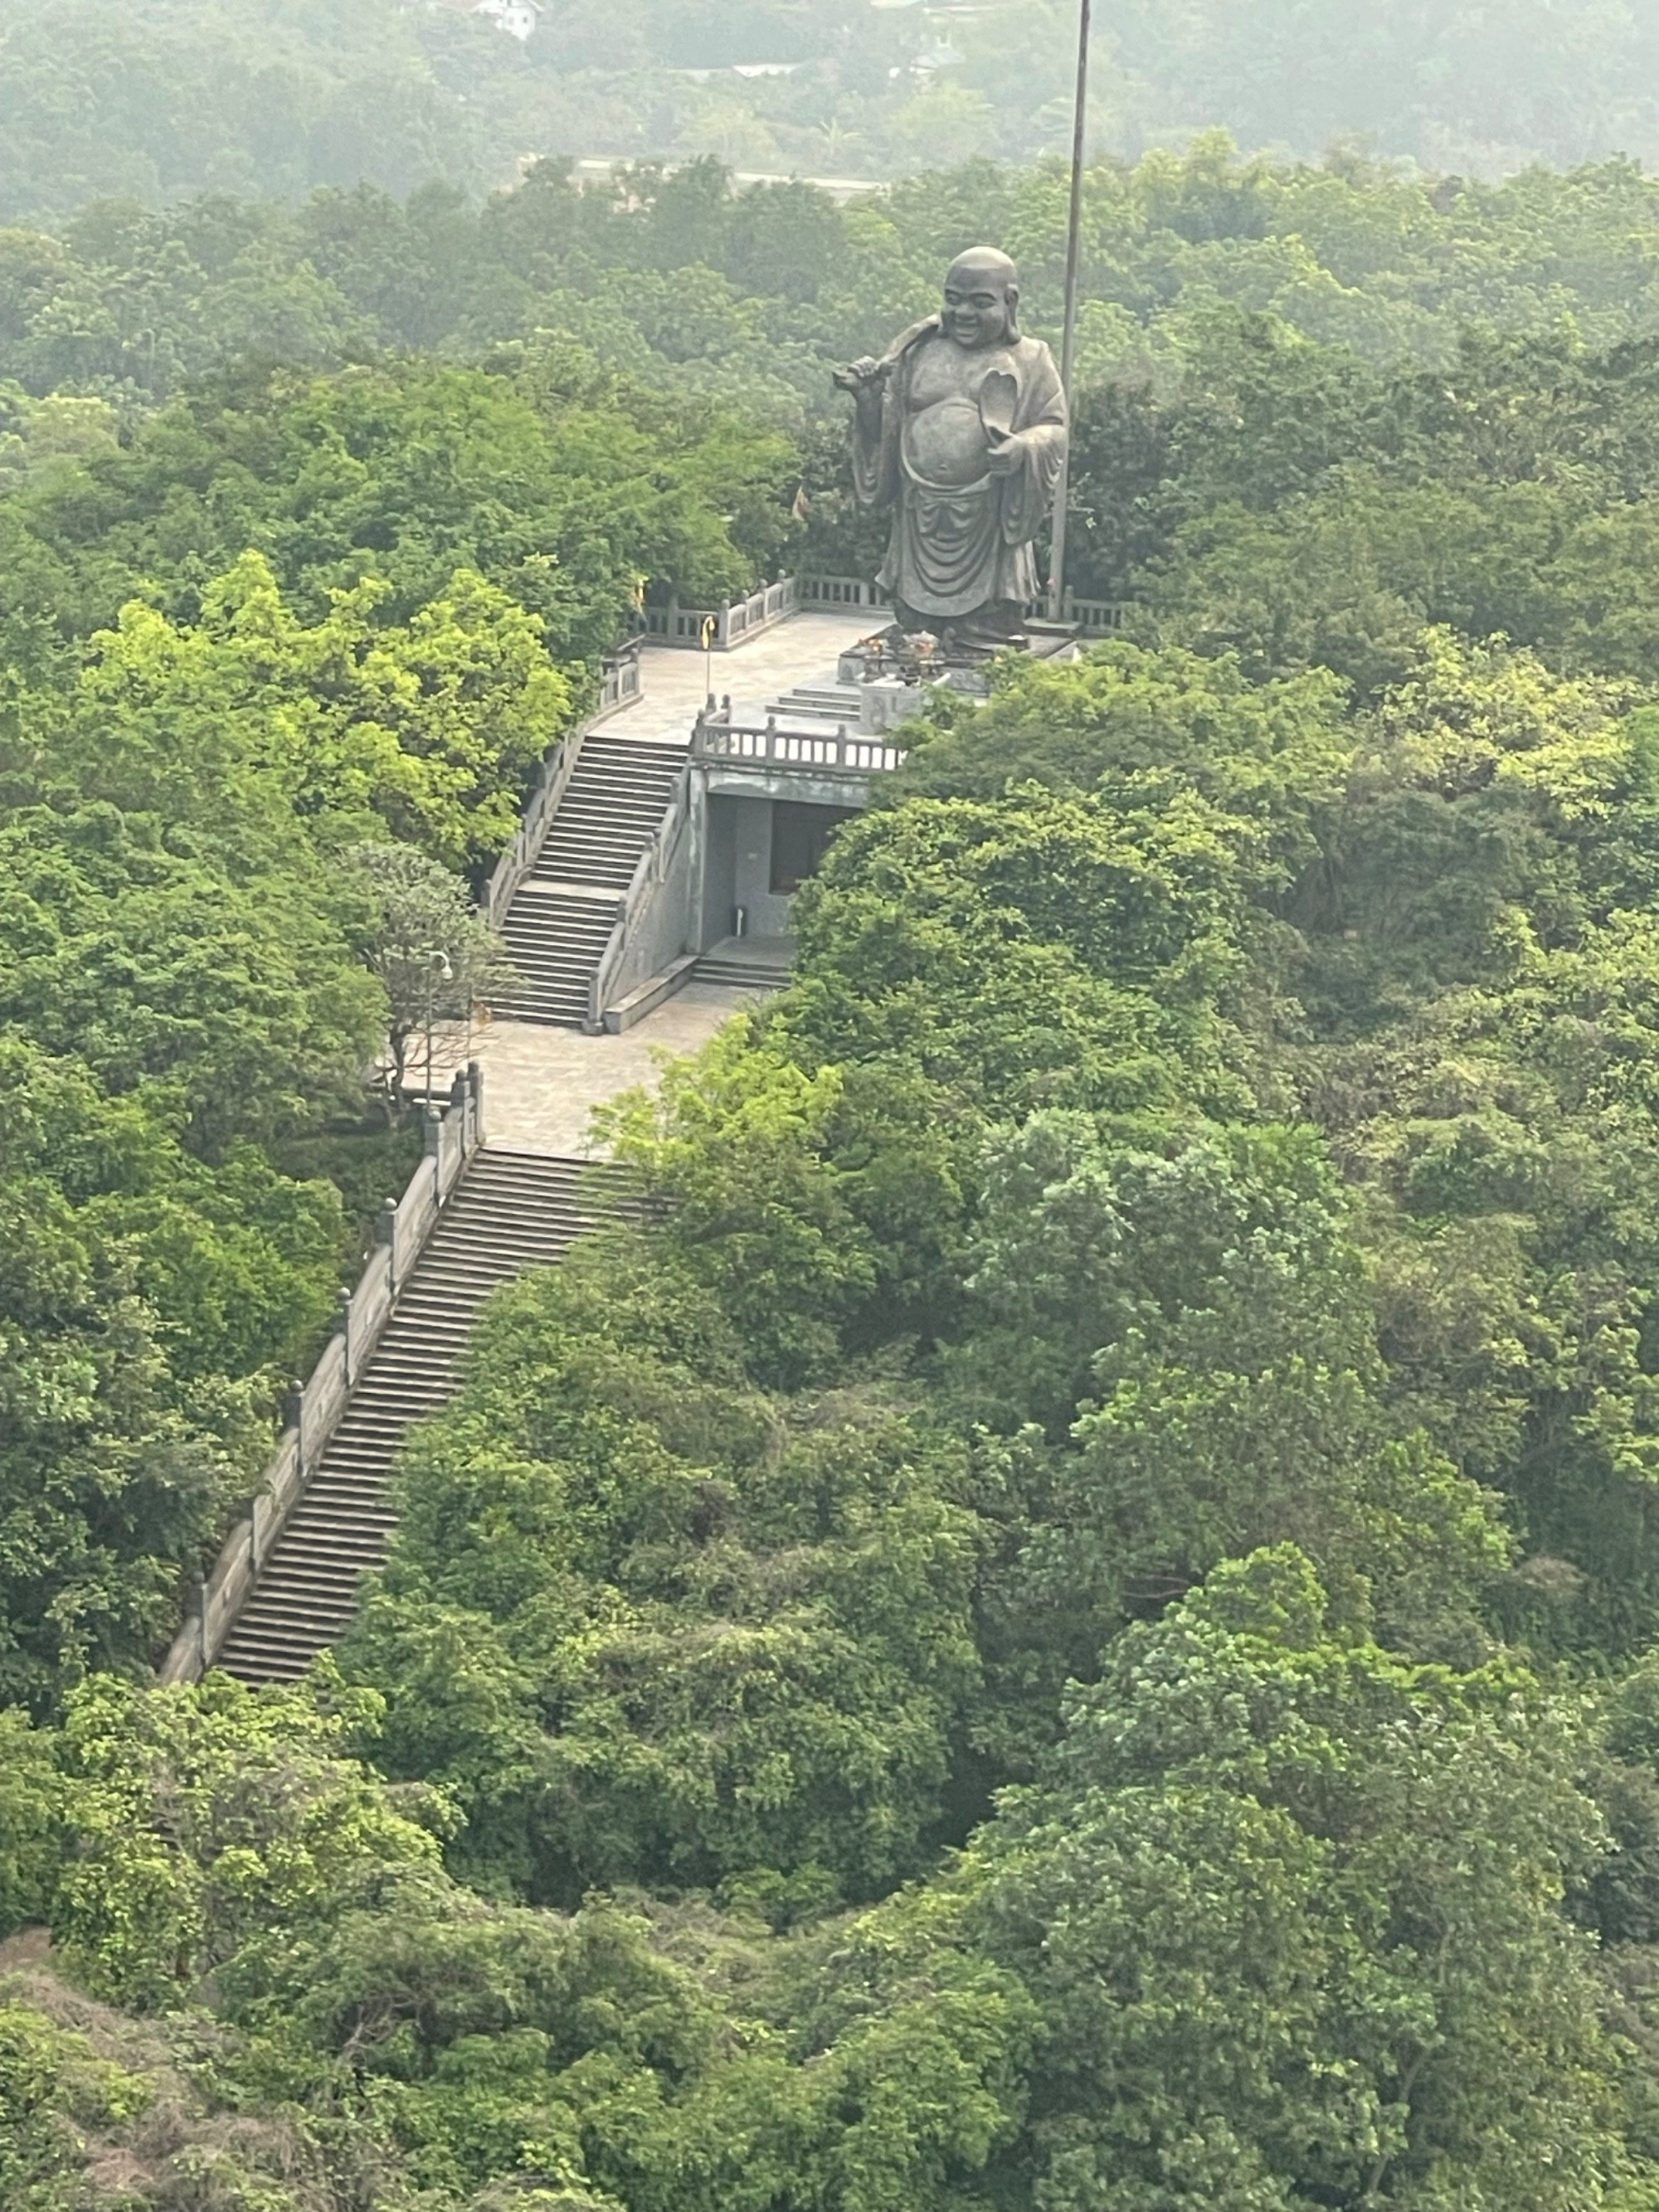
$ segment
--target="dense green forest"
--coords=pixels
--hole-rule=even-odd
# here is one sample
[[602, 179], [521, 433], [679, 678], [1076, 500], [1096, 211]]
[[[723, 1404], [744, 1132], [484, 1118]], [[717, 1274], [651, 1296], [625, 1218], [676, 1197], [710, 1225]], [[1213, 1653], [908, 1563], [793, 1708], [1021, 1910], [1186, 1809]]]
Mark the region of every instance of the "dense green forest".
[[[436, 178], [482, 191], [509, 181], [520, 161], [553, 153], [652, 160], [712, 156], [749, 173], [880, 179], [983, 156], [1028, 161], [1068, 147], [1077, 13], [1067, 0], [994, 0], [974, 8], [897, 0], [550, 0], [523, 43], [454, 0], [0, 0], [0, 218], [70, 213], [95, 195], [124, 194], [151, 204], [209, 190], [293, 199], [316, 186], [369, 181], [399, 196]], [[1350, 0], [1193, 0], [1185, 7], [1129, 0], [1096, 13], [1091, 127], [1096, 146], [1128, 159], [1219, 126], [1246, 144], [1316, 159], [1335, 143], [1358, 142], [1435, 173], [1497, 178], [1528, 166], [1659, 153], [1659, 27], [1650, 0], [1511, 0], [1500, 12], [1455, 0], [1431, 7]]]
[[988, 708], [941, 710], [804, 893], [793, 984], [608, 1119], [613, 1149], [649, 1206], [496, 1297], [460, 1395], [404, 1454], [397, 1544], [347, 1643], [298, 1691], [149, 1686], [188, 1578], [255, 1476], [283, 1381], [303, 1364], [408, 1144], [364, 1085], [388, 1026], [386, 884], [410, 872], [458, 914], [641, 591], [715, 596], [793, 562], [861, 562], [822, 386], [828, 362], [891, 331], [960, 245], [995, 235], [1026, 254], [1036, 323], [1053, 314], [1058, 181], [976, 164], [842, 210], [798, 186], [733, 197], [711, 167], [586, 197], [550, 166], [514, 193], [101, 205], [0, 237], [0, 2200], [35, 2212], [1644, 2212], [1659, 2206], [1659, 625], [1652, 579], [1659, 466], [1653, 188], [1625, 163], [1490, 187], [1243, 161], [1213, 143], [1093, 173], [1077, 475], [1085, 581], [1129, 605], [1124, 633], [1072, 666], [1006, 665]]
[[[827, 365], [924, 310], [962, 237], [1003, 237], [1021, 262], [1027, 324], [1057, 335], [1067, 195], [1060, 173], [975, 163], [841, 206], [799, 182], [732, 193], [719, 164], [705, 161], [668, 174], [647, 167], [578, 190], [567, 161], [535, 165], [520, 186], [477, 202], [440, 182], [399, 200], [369, 185], [323, 188], [290, 206], [215, 193], [151, 210], [130, 198], [100, 198], [65, 218], [0, 229], [0, 380], [15, 386], [0, 464], [91, 449], [185, 386], [249, 359], [326, 368], [410, 349], [462, 361], [556, 332], [621, 374], [714, 404], [734, 401], [797, 428], [824, 412]], [[1536, 336], [1569, 329], [1595, 352], [1659, 328], [1659, 185], [1620, 161], [1559, 174], [1536, 170], [1502, 185], [1401, 176], [1357, 156], [1308, 167], [1242, 158], [1214, 135], [1179, 159], [1163, 152], [1091, 169], [1086, 192], [1079, 358], [1084, 388], [1133, 373], [1167, 396], [1208, 325], [1231, 310], [1271, 314], [1304, 337], [1341, 347], [1376, 367], [1449, 365], [1469, 325]], [[27, 404], [64, 394], [55, 411]], [[102, 405], [75, 411], [70, 394]]]

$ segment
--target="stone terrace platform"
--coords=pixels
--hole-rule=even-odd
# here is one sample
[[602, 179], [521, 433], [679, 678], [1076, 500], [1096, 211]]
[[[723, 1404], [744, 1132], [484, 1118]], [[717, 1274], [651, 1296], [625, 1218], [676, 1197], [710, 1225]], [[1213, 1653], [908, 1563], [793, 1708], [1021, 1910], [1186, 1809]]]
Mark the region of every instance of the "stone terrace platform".
[[705, 655], [683, 648], [647, 644], [641, 654], [643, 696], [600, 725], [605, 736], [690, 743], [694, 720], [706, 697], [709, 682], [717, 697], [728, 694], [738, 703], [759, 702], [831, 673], [842, 651], [886, 622], [887, 617], [867, 610], [845, 614], [816, 611], [799, 613], [730, 651], [710, 655], [711, 675], [705, 680]]
[[[736, 1009], [755, 1002], [752, 988], [695, 980], [625, 1034], [593, 1036], [542, 1024], [500, 1020], [473, 1034], [470, 1048], [458, 1036], [434, 1061], [434, 1076], [445, 1085], [469, 1056], [480, 1061], [484, 1074], [484, 1123], [489, 1144], [516, 1152], [573, 1157], [590, 1152], [589, 1120], [595, 1107], [629, 1088], [655, 1083], [661, 1055], [690, 1054], [706, 1042]], [[868, 633], [873, 618], [868, 610], [848, 615], [800, 613], [732, 651], [711, 656], [714, 691], [741, 702], [760, 702], [826, 676], [846, 646]], [[706, 697], [705, 656], [683, 648], [648, 645], [641, 651], [642, 697], [599, 726], [605, 737], [690, 744], [693, 722]]]

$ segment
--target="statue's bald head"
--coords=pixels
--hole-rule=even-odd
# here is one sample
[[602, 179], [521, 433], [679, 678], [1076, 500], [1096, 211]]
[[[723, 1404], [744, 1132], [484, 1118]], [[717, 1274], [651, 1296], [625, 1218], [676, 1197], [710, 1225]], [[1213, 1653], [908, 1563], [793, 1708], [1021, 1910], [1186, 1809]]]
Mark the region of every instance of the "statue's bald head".
[[1018, 269], [1012, 258], [993, 247], [978, 246], [957, 256], [945, 276], [944, 292], [944, 328], [958, 343], [972, 348], [1005, 343], [1018, 336]]

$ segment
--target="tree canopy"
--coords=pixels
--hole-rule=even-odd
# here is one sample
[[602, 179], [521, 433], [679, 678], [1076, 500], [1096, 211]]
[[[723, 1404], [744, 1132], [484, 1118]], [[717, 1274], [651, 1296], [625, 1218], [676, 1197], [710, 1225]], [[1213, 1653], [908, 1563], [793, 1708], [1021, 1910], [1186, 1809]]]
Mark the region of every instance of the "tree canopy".
[[[1092, 173], [1078, 450], [1079, 580], [1121, 604], [1121, 628], [1070, 663], [1004, 659], [983, 706], [951, 698], [906, 726], [907, 757], [795, 897], [793, 980], [602, 1118], [624, 1207], [485, 1310], [457, 1395], [402, 1452], [395, 1540], [347, 1636], [292, 1688], [153, 1685], [185, 1589], [255, 1480], [283, 1383], [309, 1358], [374, 1212], [410, 1167], [398, 1072], [420, 1023], [495, 988], [502, 950], [472, 902], [532, 777], [642, 595], [714, 599], [787, 563], [865, 561], [819, 392], [830, 360], [890, 334], [975, 234], [1020, 247], [1036, 327], [1053, 307], [1059, 179], [975, 163], [843, 209], [799, 184], [738, 194], [716, 163], [585, 193], [555, 164], [491, 198], [359, 188], [349, 146], [319, 195], [93, 206], [0, 239], [0, 2194], [51, 2212], [1650, 2212], [1659, 2204], [1659, 1527], [1650, 1507], [1659, 1457], [1659, 680], [1651, 615], [1651, 186], [1628, 164], [1485, 185], [1238, 158], [1213, 140]], [[305, 109], [320, 161], [339, 85], [298, 76], [268, 88], [273, 161]], [[639, 16], [570, 9], [519, 58], [643, 36]], [[407, 51], [516, 52], [483, 22], [400, 15]], [[726, 30], [795, 39], [807, 64], [825, 12], [755, 7]], [[275, 9], [270, 34], [367, 52], [368, 30]], [[690, 0], [645, 27], [677, 55], [710, 33]], [[945, 73], [918, 126], [949, 135], [969, 87]]]
[[[118, 195], [148, 204], [208, 189], [285, 199], [365, 178], [400, 196], [437, 178], [487, 190], [528, 152], [679, 161], [713, 156], [747, 171], [859, 179], [947, 167], [979, 155], [1029, 162], [1068, 146], [1076, 15], [1054, 0], [999, 0], [965, 16], [836, 0], [574, 0], [543, 9], [522, 40], [472, 9], [363, 0], [347, 15], [301, 0], [9, 0], [0, 14], [7, 100], [0, 116], [0, 217], [72, 212], [92, 197]], [[1578, 1], [1492, 17], [1473, 6], [1354, 8], [1333, 0], [1295, 9], [1203, 0], [1179, 12], [1134, 0], [1097, 21], [1090, 125], [1096, 143], [1127, 158], [1221, 125], [1244, 143], [1316, 158], [1332, 145], [1372, 147], [1435, 171], [1482, 177], [1617, 155], [1652, 158], [1654, 27], [1647, 10]]]

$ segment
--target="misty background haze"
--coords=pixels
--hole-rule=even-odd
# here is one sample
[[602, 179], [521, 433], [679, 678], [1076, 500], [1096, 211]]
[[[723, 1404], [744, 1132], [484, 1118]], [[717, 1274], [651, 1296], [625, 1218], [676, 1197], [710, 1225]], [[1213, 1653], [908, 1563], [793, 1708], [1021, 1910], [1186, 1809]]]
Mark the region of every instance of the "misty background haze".
[[[905, 0], [495, 0], [483, 11], [435, 0], [357, 0], [347, 9], [320, 0], [0, 0], [0, 219], [44, 218], [106, 194], [150, 204], [208, 191], [279, 198], [365, 179], [398, 195], [437, 177], [477, 192], [508, 182], [525, 157], [552, 154], [682, 160], [706, 154], [744, 171], [878, 179], [980, 157], [1024, 162], [1067, 143], [1074, 11], [1048, 0], [965, 7]], [[1502, 7], [1377, 0], [1120, 0], [1097, 13], [1091, 137], [1096, 152], [1130, 159], [1206, 129], [1224, 128], [1243, 149], [1315, 159], [1341, 141], [1435, 172], [1495, 179], [1538, 162], [1564, 167], [1620, 154], [1650, 162], [1659, 153], [1659, 8], [1650, 0], [1509, 0]]]

